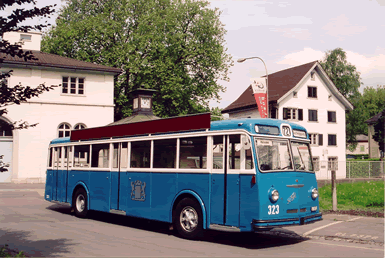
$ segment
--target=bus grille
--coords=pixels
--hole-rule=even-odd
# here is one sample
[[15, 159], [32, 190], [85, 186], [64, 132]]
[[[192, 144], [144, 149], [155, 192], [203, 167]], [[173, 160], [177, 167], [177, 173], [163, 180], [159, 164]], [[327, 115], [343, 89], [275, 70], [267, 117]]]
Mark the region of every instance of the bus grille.
[[288, 208], [287, 213], [297, 213], [298, 211], [298, 209], [289, 209]]
[[306, 212], [307, 209], [306, 208], [302, 208], [301, 210], [300, 208], [300, 212]]

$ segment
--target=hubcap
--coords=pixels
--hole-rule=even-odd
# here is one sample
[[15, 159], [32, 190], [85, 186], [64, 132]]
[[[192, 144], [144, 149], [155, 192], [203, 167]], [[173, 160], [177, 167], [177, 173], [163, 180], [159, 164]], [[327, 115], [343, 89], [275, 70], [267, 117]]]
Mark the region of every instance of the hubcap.
[[198, 215], [195, 209], [189, 206], [183, 209], [180, 214], [180, 223], [182, 227], [185, 231], [190, 232], [194, 231], [195, 229], [198, 225]]
[[78, 196], [76, 200], [76, 207], [79, 212], [83, 212], [85, 208], [85, 197], [82, 194], [78, 195]]

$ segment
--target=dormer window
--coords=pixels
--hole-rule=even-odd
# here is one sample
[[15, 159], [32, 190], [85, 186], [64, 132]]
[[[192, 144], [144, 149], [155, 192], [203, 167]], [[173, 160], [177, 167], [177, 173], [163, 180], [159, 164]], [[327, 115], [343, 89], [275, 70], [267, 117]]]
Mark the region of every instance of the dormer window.
[[32, 40], [31, 35], [25, 34], [20, 34], [20, 41], [31, 41]]

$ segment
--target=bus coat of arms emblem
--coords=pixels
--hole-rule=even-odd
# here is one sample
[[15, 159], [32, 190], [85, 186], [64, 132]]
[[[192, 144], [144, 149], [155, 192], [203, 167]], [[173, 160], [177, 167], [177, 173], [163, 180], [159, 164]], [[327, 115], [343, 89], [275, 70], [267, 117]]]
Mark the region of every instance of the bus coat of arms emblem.
[[141, 180], [136, 180], [135, 182], [131, 182], [132, 191], [131, 192], [131, 199], [137, 201], [145, 201], [146, 196], [145, 191], [146, 183], [144, 182], [139, 181]]

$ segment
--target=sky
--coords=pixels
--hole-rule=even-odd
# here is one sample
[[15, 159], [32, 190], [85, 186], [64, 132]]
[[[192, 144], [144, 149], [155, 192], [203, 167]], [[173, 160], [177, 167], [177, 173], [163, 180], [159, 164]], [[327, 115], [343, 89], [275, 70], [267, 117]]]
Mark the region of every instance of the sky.
[[[361, 74], [363, 84], [360, 89], [361, 93], [364, 87], [370, 86], [385, 85], [385, 42], [384, 38], [385, 30], [385, 0], [325, 0], [321, 1], [295, 0], [286, 1], [240, 0], [209, 0], [212, 8], [217, 8], [222, 12], [220, 18], [227, 31], [225, 36], [227, 51], [233, 58], [234, 64], [230, 69], [229, 82], [222, 81], [218, 82], [227, 88], [226, 92], [220, 94], [222, 100], [209, 102], [211, 107], [225, 108], [238, 98], [250, 84], [250, 79], [265, 75], [265, 67], [259, 59], [248, 60], [242, 63], [237, 63], [238, 58], [249, 57], [259, 57], [263, 59], [266, 65], [268, 73], [273, 73], [278, 71], [324, 58], [326, 51], [341, 47], [347, 54], [347, 61], [354, 65]], [[51, 4], [57, 4], [58, 10], [64, 2], [60, 0], [36, 0], [39, 7]], [[49, 23], [54, 24], [56, 16], [54, 14]]]

